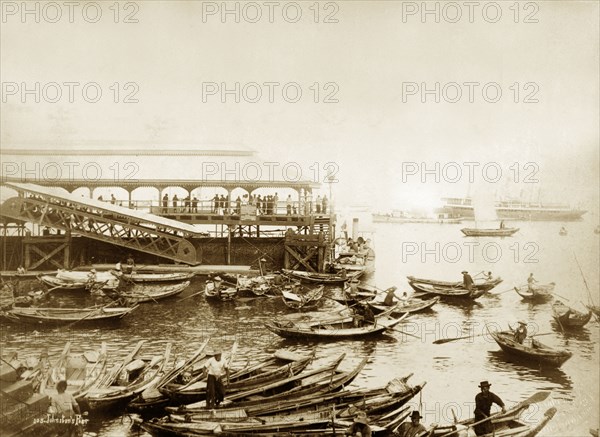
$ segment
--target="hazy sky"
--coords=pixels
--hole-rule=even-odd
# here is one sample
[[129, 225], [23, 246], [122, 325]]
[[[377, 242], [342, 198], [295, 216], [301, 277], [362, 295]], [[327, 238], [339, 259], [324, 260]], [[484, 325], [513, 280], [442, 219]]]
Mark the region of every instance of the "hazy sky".
[[[309, 179], [315, 176], [310, 164], [317, 163], [324, 177], [323, 164], [334, 161], [340, 167], [335, 191], [340, 202], [369, 203], [381, 210], [429, 203], [442, 195], [465, 195], [479, 190], [497, 196], [521, 194], [549, 201], [563, 201], [598, 210], [599, 140], [599, 5], [598, 1], [476, 2], [471, 10], [464, 2], [351, 1], [345, 2], [228, 2], [229, 14], [223, 15], [223, 2], [164, 1], [110, 2], [76, 2], [70, 11], [64, 3], [28, 2], [31, 13], [23, 15], [22, 2], [3, 2], [0, 51], [2, 88], [1, 147], [68, 148], [179, 148], [246, 147], [256, 150], [263, 159], [283, 163], [298, 162]], [[151, 159], [143, 161], [144, 172], [170, 178], [188, 174], [197, 161]], [[431, 173], [423, 184], [420, 171], [413, 162], [431, 169], [440, 166], [439, 184]], [[96, 103], [86, 101], [81, 89], [92, 81], [84, 96], [93, 101], [98, 88], [103, 94]], [[475, 183], [469, 184], [466, 162], [473, 162]], [[494, 184], [495, 168], [501, 168], [504, 177]], [[527, 174], [537, 183], [522, 184]], [[481, 169], [486, 163], [489, 171], [484, 180]], [[69, 86], [74, 87], [73, 102], [69, 101]], [[456, 177], [455, 167], [463, 169], [462, 177]], [[434, 12], [423, 15], [423, 4]]]

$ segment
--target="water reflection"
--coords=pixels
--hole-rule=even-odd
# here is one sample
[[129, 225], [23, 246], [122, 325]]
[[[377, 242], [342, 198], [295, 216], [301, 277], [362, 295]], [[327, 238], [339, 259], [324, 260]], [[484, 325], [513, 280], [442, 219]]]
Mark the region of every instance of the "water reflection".
[[549, 383], [551, 385], [545, 385], [535, 384], [541, 390], [557, 390], [564, 394], [569, 398], [573, 398], [571, 392], [573, 385], [571, 378], [565, 372], [559, 368], [545, 366], [540, 363], [534, 363], [530, 360], [519, 358], [505, 353], [500, 349], [495, 351], [488, 351], [489, 362], [492, 371], [518, 376], [520, 380]]

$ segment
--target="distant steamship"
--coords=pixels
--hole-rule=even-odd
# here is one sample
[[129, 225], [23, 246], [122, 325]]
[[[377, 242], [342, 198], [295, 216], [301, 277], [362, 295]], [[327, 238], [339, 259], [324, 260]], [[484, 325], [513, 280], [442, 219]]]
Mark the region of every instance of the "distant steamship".
[[[563, 204], [531, 202], [524, 202], [517, 200], [503, 200], [495, 202], [495, 208], [498, 219], [503, 220], [521, 220], [544, 221], [572, 221], [581, 220], [582, 216], [586, 213], [586, 210], [572, 208], [568, 205]], [[435, 211], [440, 214], [447, 214], [449, 217], [474, 218], [474, 208], [471, 198], [468, 197], [464, 198], [442, 198], [445, 206]]]

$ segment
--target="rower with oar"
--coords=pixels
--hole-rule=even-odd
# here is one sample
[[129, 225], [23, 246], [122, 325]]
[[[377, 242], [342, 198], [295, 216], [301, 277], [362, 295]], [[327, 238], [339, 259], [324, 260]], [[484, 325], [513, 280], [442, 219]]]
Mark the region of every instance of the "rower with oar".
[[504, 403], [500, 397], [490, 391], [491, 384], [487, 381], [482, 381], [479, 385], [481, 392], [476, 395], [475, 400], [475, 406], [474, 417], [476, 424], [474, 424], [474, 430], [477, 436], [494, 433], [494, 427], [491, 420], [484, 420], [489, 418], [492, 404], [496, 404], [501, 407], [502, 414], [506, 412]]

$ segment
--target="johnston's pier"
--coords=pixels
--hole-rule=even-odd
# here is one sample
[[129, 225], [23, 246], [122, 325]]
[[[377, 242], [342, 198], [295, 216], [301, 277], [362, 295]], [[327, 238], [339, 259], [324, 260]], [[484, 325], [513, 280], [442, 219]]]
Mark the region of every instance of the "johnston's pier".
[[[1, 235], [2, 271], [11, 271], [23, 266], [25, 270], [71, 269], [78, 266], [102, 263], [113, 264], [131, 254], [139, 265], [172, 263], [182, 266], [243, 266], [256, 267], [262, 258], [266, 268], [278, 269], [282, 267], [320, 272], [328, 261], [335, 228], [332, 199], [315, 194], [322, 184], [308, 180], [275, 179], [272, 174], [250, 179], [232, 177], [231, 170], [258, 166], [259, 158], [249, 150], [179, 150], [123, 151], [106, 149], [93, 151], [41, 150], [3, 150], [5, 172], [2, 176]], [[172, 168], [203, 169], [198, 179], [198, 171], [181, 171], [191, 178], [125, 177], [119, 178], [73, 177], [56, 177], [71, 161], [92, 162], [101, 169], [103, 159], [110, 169], [109, 160], [132, 160], [122, 167], [132, 167], [136, 159], [164, 160]], [[38, 159], [33, 167], [26, 167], [22, 161]], [[221, 174], [215, 169], [230, 169]]]

